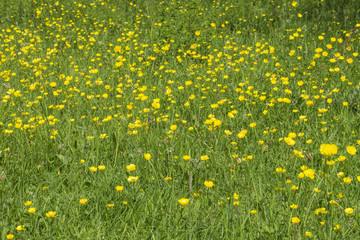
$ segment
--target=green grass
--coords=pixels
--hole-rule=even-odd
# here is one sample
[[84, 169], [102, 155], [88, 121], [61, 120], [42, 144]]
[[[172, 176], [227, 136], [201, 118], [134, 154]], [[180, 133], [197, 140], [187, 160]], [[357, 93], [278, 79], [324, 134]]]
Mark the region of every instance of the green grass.
[[[350, 147], [359, 148], [360, 143], [359, 61], [358, 50], [360, 46], [358, 1], [278, 1], [149, 1], [27, 1], [0, 1], [0, 233], [1, 239], [311, 239], [356, 239], [359, 235], [359, 190], [360, 176], [358, 154]], [[320, 151], [321, 144], [335, 144], [338, 149], [333, 155]], [[178, 201], [184, 198], [190, 200], [183, 207]], [[137, 166], [131, 171], [126, 170], [131, 163]], [[139, 177], [132, 183], [130, 176]]]

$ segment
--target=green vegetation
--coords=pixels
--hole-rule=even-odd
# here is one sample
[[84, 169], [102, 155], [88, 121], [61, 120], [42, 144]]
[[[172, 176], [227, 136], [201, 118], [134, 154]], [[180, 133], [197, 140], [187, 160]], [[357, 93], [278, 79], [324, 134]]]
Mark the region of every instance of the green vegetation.
[[211, 1], [207, 0], [171, 1], [146, 0], [132, 1], [102, 1], [11, 0], [0, 3], [0, 239], [356, 239], [360, 236], [359, 223], [360, 176], [358, 154], [360, 142], [359, 50], [360, 46], [359, 1], [312, 0], [286, 1]]

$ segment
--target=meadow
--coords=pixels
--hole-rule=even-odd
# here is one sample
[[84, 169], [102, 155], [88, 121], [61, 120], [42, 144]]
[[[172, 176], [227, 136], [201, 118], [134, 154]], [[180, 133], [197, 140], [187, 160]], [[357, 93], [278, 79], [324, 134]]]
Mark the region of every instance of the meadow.
[[259, 0], [255, 1], [189, 0], [183, 1], [137, 0], [46, 0], [1, 0], [0, 8], [0, 239], [289, 239], [360, 239], [360, 160], [357, 151], [360, 147], [360, 76], [359, 72], [360, 26], [360, 2], [353, 0]]

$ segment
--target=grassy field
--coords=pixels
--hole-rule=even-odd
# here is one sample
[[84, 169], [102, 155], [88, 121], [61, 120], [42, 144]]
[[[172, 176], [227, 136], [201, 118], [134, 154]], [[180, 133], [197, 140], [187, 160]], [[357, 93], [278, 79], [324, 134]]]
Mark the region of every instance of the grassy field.
[[350, 0], [244, 1], [196, 0], [178, 1], [140, 0], [136, 1], [114, 0], [9, 0], [1, 0], [0, 8], [0, 239], [358, 239], [360, 235], [360, 165], [359, 161], [360, 137], [359, 51], [360, 47], [360, 1]]

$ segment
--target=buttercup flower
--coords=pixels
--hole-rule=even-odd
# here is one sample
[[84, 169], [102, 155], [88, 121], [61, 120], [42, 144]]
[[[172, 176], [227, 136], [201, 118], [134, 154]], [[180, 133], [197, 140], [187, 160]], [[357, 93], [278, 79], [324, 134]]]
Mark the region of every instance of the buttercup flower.
[[50, 211], [46, 213], [46, 217], [51, 218], [55, 218], [56, 216], [55, 217], [56, 212], [54, 211]]
[[353, 146], [347, 146], [346, 151], [347, 149], [347, 153], [349, 153], [351, 155], [355, 155], [357, 151], [355, 147]]
[[189, 205], [188, 204], [190, 200], [191, 199], [184, 198], [182, 198], [178, 200], [179, 204], [180, 204], [183, 206]]
[[297, 217], [293, 217], [291, 220], [292, 223], [295, 224], [300, 223], [300, 219]]
[[210, 188], [214, 186], [214, 183], [211, 181], [205, 181], [204, 184], [206, 187]]
[[329, 157], [334, 155], [337, 154], [338, 150], [338, 147], [334, 144], [321, 144], [320, 149], [319, 149], [321, 154], [325, 156], [325, 157]]
[[134, 177], [135, 176], [129, 176], [127, 180], [129, 182], [133, 183], [137, 181], [139, 177], [138, 176]]

